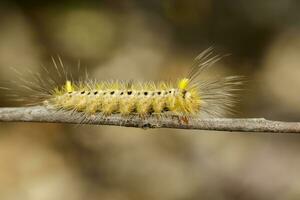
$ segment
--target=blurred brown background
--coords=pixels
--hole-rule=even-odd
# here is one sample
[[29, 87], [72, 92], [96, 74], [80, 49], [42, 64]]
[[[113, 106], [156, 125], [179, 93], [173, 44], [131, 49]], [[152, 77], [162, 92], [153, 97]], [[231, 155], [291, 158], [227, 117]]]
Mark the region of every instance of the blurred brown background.
[[[17, 79], [10, 67], [23, 71], [23, 75], [27, 78], [26, 69], [37, 72], [41, 72], [41, 65], [51, 66], [51, 56], [60, 55], [69, 68], [75, 67], [79, 60], [94, 78], [101, 79], [174, 80], [188, 71], [194, 57], [203, 50], [213, 45], [219, 54], [231, 53], [213, 69], [211, 73], [227, 75], [239, 74], [247, 77], [247, 82], [237, 109], [238, 113], [236, 117], [264, 117], [269, 119], [291, 121], [300, 121], [300, 22], [299, 1], [295, 0], [260, 1], [200, 0], [181, 0], [71, 1], [20, 1], [15, 0], [0, 2], [0, 82]], [[300, 199], [300, 137], [296, 135], [279, 135], [224, 133], [217, 133], [202, 131], [187, 131], [167, 129], [157, 130], [142, 130], [130, 128], [85, 126], [66, 126], [58, 124], [2, 123], [0, 127], [0, 199], [9, 200], [88, 199], [117, 200], [154, 199], [158, 200], [235, 199]], [[1, 92], [0, 106], [16, 106]]]

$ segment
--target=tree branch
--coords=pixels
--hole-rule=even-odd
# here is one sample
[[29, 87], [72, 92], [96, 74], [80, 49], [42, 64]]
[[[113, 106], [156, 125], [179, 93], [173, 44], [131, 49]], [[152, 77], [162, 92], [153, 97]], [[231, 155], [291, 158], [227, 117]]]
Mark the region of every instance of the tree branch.
[[262, 132], [285, 133], [300, 133], [300, 122], [287, 122], [271, 121], [261, 118], [239, 119], [222, 118], [206, 119], [191, 118], [187, 120], [176, 117], [166, 117], [162, 118], [154, 117], [150, 117], [143, 119], [136, 116], [132, 116], [125, 118], [119, 115], [114, 115], [105, 117], [96, 115], [87, 117], [82, 114], [68, 111], [59, 111], [41, 106], [36, 106], [32, 107], [4, 108], [0, 108], [0, 122], [34, 122], [57, 123], [82, 124], [108, 125], [129, 127], [146, 128], [167, 128], [186, 129], [209, 130], [221, 131], [240, 132]]

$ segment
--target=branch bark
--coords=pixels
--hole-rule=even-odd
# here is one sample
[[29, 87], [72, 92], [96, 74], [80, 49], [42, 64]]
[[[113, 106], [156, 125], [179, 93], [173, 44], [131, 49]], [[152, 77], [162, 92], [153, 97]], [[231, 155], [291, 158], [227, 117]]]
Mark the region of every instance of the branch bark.
[[33, 122], [56, 123], [81, 124], [107, 125], [118, 126], [144, 128], [168, 128], [185, 129], [208, 130], [220, 131], [241, 132], [257, 132], [280, 133], [300, 133], [300, 122], [289, 122], [271, 121], [260, 118], [237, 119], [225, 118], [201, 119], [195, 118], [191, 118], [187, 120], [183, 120], [177, 117], [163, 117], [165, 118], [150, 117], [143, 119], [136, 116], [125, 118], [119, 115], [114, 115], [105, 117], [96, 115], [87, 117], [82, 115], [83, 114], [67, 111], [60, 111], [42, 106], [36, 106], [32, 107], [4, 108], [0, 108], [0, 122]]

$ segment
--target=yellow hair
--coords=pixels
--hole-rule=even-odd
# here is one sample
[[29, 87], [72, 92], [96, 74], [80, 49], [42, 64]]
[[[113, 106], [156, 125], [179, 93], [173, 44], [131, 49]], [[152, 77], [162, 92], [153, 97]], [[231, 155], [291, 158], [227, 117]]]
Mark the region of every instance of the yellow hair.
[[190, 80], [188, 78], [184, 78], [180, 80], [178, 84], [178, 88], [182, 90], [186, 90], [189, 84]]
[[72, 85], [71, 81], [67, 80], [65, 84], [65, 90], [69, 93], [74, 91], [74, 87]]

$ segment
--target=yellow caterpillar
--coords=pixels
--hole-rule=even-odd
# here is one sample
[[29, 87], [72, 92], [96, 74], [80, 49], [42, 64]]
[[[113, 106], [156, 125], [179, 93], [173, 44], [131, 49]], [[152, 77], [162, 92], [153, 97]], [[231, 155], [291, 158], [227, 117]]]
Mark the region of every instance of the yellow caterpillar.
[[[205, 117], [221, 117], [225, 114], [231, 111], [235, 101], [235, 92], [241, 83], [240, 77], [236, 76], [227, 77], [209, 81], [201, 80], [197, 79], [205, 69], [221, 59], [221, 56], [213, 56], [212, 48], [209, 48], [196, 57], [190, 73], [186, 76], [180, 79], [176, 83], [162, 82], [157, 83], [151, 82], [142, 83], [140, 82], [108, 81], [92, 81], [88, 79], [81, 81], [74, 81], [68, 78], [67, 74], [62, 67], [66, 80], [64, 84], [55, 87], [49, 90], [45, 90], [43, 85], [48, 85], [38, 78], [40, 84], [36, 85], [32, 84], [31, 90], [38, 90], [40, 99], [44, 104], [49, 105], [61, 110], [70, 110], [76, 112], [80, 112], [87, 115], [100, 114], [107, 116], [113, 114], [121, 114], [122, 116], [137, 115], [143, 117], [154, 115], [200, 116]], [[55, 66], [61, 77], [62, 76], [55, 61], [54, 62]]]

